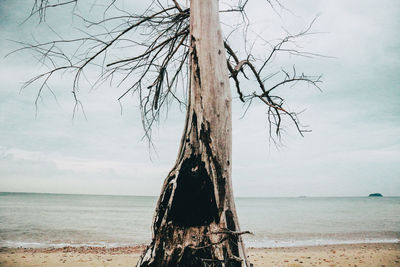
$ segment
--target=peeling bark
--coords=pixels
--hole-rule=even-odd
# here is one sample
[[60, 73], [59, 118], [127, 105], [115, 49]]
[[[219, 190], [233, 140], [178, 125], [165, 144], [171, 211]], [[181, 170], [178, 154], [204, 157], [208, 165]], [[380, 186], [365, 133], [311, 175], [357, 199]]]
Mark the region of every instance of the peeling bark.
[[153, 239], [136, 266], [145, 267], [177, 266], [181, 267], [200, 266], [242, 267], [251, 265], [247, 262], [241, 236], [236, 233], [240, 231], [233, 198], [231, 179], [231, 152], [232, 144], [231, 99], [225, 53], [220, 53], [225, 49], [219, 24], [218, 9], [218, 0], [191, 0], [190, 34], [191, 38], [190, 59], [191, 72], [190, 79], [189, 102], [184, 131], [176, 163], [165, 181], [158, 201], [153, 223]]

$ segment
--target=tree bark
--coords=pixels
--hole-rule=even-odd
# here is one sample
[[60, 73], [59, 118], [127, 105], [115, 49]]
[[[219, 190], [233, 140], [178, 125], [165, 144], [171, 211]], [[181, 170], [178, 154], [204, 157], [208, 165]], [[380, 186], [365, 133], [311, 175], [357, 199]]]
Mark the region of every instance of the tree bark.
[[250, 265], [247, 261], [239, 227], [232, 191], [231, 174], [232, 142], [231, 97], [226, 59], [219, 19], [217, 0], [191, 0], [190, 11], [190, 69], [191, 67], [189, 98], [185, 126], [176, 163], [164, 182], [155, 213], [153, 224], [153, 239], [136, 266], [144, 267], [179, 266], [179, 267], [202, 266], [240, 267]]

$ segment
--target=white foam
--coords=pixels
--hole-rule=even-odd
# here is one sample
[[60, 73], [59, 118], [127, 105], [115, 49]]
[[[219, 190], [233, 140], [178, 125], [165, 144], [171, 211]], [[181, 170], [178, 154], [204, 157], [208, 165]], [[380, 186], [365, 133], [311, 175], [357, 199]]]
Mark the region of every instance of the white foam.
[[13, 241], [7, 240], [4, 240], [0, 241], [0, 247], [13, 248], [51, 248], [74, 247], [107, 247], [105, 248], [121, 247], [136, 246], [140, 244], [132, 243], [118, 243], [112, 242], [114, 243], [102, 242], [97, 242], [75, 243], [68, 243], [66, 242], [58, 243], [42, 242], [44, 243], [36, 242]]
[[245, 245], [248, 247], [260, 248], [291, 247], [316, 246], [329, 245], [356, 244], [379, 243], [399, 243], [400, 239], [394, 238], [392, 239], [367, 239], [359, 240], [361, 239], [355, 240], [332, 240], [326, 239], [304, 240], [298, 240], [294, 241], [288, 240], [264, 240], [260, 241], [250, 240], [245, 242]]

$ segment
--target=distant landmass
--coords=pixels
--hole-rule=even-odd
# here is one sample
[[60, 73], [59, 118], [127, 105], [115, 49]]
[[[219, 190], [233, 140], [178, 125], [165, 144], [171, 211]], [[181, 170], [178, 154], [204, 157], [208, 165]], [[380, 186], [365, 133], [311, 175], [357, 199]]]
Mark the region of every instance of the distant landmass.
[[379, 193], [373, 193], [369, 194], [369, 197], [383, 197], [383, 195]]

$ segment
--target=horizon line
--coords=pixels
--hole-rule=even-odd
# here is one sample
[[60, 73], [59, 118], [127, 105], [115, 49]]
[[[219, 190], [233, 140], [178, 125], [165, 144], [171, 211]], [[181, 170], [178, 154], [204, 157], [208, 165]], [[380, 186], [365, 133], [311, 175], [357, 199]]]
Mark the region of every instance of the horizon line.
[[[135, 197], [159, 197], [159, 195], [137, 195], [131, 194], [133, 195], [121, 194], [108, 194], [86, 193], [68, 193], [46, 192], [37, 192], [15, 191], [13, 192], [9, 191], [0, 191], [0, 195], [5, 194], [39, 194], [62, 195], [72, 195], [95, 196], [108, 196]], [[234, 196], [234, 198], [337, 198], [366, 197], [370, 197], [367, 195], [355, 195], [351, 196], [347, 195], [340, 195], [336, 196], [332, 195], [317, 196], [313, 195], [298, 195], [296, 196]], [[382, 194], [384, 198], [385, 197], [400, 197], [400, 196], [396, 195], [386, 195]], [[376, 193], [378, 192], [373, 192]]]

